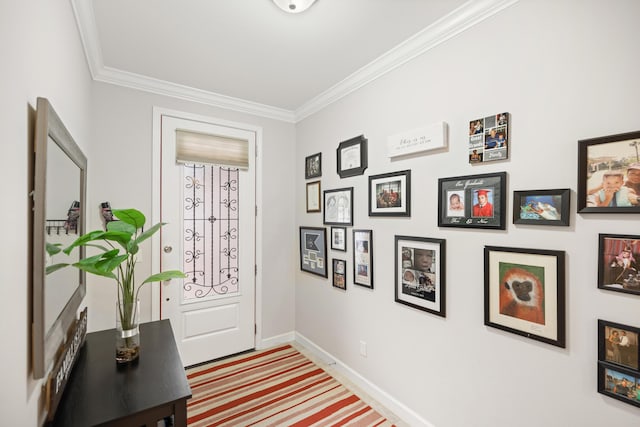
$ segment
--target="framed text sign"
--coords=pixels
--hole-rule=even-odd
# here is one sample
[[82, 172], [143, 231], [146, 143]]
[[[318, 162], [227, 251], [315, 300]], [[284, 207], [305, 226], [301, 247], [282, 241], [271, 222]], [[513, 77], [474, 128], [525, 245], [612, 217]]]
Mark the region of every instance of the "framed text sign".
[[392, 158], [399, 156], [433, 150], [443, 148], [447, 146], [446, 128], [446, 122], [438, 122], [426, 126], [397, 134], [388, 137], [388, 156]]

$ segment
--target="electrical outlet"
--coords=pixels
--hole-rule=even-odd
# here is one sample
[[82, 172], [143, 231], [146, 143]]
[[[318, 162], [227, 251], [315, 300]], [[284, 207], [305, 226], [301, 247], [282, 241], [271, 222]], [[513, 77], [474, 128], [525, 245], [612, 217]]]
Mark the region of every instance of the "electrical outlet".
[[363, 357], [367, 357], [367, 343], [364, 341], [360, 341], [360, 355]]

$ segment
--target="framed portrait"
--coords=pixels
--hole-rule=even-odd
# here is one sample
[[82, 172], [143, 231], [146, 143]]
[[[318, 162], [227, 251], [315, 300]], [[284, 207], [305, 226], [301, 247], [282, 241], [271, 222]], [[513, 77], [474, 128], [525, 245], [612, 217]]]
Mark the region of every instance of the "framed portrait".
[[317, 178], [322, 176], [322, 152], [305, 157], [305, 179]]
[[353, 229], [353, 259], [354, 269], [353, 276], [354, 284], [373, 289], [373, 259], [372, 230], [359, 230]]
[[510, 140], [510, 136], [509, 127], [510, 117], [509, 113], [505, 112], [485, 117], [474, 119], [469, 122], [469, 163], [474, 164], [508, 159]]
[[306, 212], [308, 213], [321, 211], [320, 203], [321, 187], [321, 181], [314, 181], [306, 184]]
[[322, 227], [300, 227], [300, 266], [301, 270], [324, 277], [328, 277], [326, 261], [326, 228]]
[[579, 145], [578, 162], [578, 188], [577, 192], [578, 212], [583, 213], [640, 213], [640, 131], [633, 132], [577, 141]]
[[562, 226], [569, 226], [570, 206], [570, 189], [553, 189], [549, 190], [514, 191], [513, 196], [513, 224], [519, 224], [541, 225]]
[[461, 227], [495, 229], [505, 229], [506, 203], [506, 172], [444, 178], [438, 179], [438, 227]]
[[638, 260], [640, 256], [640, 235], [625, 235], [599, 234], [598, 267], [598, 288], [632, 294], [640, 295], [640, 276]]
[[444, 317], [446, 312], [445, 297], [445, 240], [439, 239], [404, 236], [395, 236], [395, 301], [408, 306]]
[[338, 259], [332, 259], [333, 267], [333, 287], [341, 289], [346, 290], [346, 260]]
[[337, 172], [340, 177], [344, 178], [353, 176], [362, 175], [368, 166], [367, 139], [361, 134], [360, 136], [341, 142], [337, 149]]
[[638, 341], [640, 333], [640, 328], [639, 328], [598, 319], [598, 359], [604, 361], [638, 371], [639, 371], [639, 350]]
[[598, 392], [607, 396], [635, 406], [640, 407], [640, 375], [637, 371], [633, 371], [612, 365], [605, 362], [598, 361]]
[[485, 246], [484, 253], [485, 274], [484, 278], [485, 302], [485, 325], [493, 327], [539, 341], [565, 348], [565, 253], [561, 251]]
[[410, 216], [411, 212], [411, 170], [369, 176], [369, 216]]
[[346, 227], [331, 227], [331, 250], [346, 251]]
[[324, 198], [323, 223], [326, 225], [353, 225], [353, 187], [345, 188], [329, 190], [325, 190], [323, 194]]

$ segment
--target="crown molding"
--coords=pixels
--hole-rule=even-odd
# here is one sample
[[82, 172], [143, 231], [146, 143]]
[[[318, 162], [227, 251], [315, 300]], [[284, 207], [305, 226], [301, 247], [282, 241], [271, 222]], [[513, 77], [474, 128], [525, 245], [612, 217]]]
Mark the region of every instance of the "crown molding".
[[451, 38], [514, 4], [520, 0], [470, 0], [413, 36], [358, 70], [337, 84], [305, 103], [295, 111], [295, 121], [298, 122], [373, 81]]
[[94, 80], [199, 103], [291, 123], [296, 123], [313, 114], [449, 39], [518, 2], [520, 0], [469, 0], [461, 6], [418, 33], [355, 72], [343, 80], [293, 111], [232, 97], [116, 69], [104, 65], [93, 8], [91, 0], [70, 0], [74, 12], [89, 69]]

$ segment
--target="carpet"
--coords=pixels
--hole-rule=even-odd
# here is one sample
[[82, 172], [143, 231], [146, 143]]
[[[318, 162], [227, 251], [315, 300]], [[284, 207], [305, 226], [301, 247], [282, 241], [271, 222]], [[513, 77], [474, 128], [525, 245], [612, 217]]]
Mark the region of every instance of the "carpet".
[[188, 427], [218, 426], [393, 426], [390, 422], [335, 379], [289, 344], [273, 348], [247, 353], [187, 369], [187, 376], [192, 392], [192, 397], [187, 403]]

